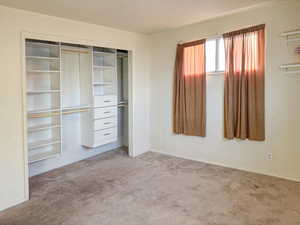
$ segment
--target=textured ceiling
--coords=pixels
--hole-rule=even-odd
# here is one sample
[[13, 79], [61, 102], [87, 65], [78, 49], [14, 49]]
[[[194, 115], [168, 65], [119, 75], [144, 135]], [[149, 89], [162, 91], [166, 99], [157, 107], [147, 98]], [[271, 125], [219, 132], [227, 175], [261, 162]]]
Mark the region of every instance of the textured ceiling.
[[240, 10], [244, 8], [251, 7], [270, 0], [105, 0], [17, 0], [0, 0], [0, 5], [27, 10], [44, 14], [97, 24], [134, 32], [149, 34], [198, 22]]

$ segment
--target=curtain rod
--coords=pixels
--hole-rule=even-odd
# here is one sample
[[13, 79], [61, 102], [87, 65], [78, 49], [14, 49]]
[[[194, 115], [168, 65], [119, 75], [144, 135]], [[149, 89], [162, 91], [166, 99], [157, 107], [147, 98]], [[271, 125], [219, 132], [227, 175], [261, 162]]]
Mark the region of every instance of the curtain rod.
[[182, 44], [191, 42], [204, 39], [214, 39], [219, 38], [224, 36], [222, 35], [230, 32], [233, 32], [237, 30], [242, 30], [248, 28], [260, 25], [266, 25], [266, 23], [264, 22], [262, 23], [261, 23], [257, 25], [249, 25], [249, 26], [236, 29], [236, 30], [226, 31], [222, 33], [217, 33], [210, 35], [205, 36], [200, 39], [194, 40], [196, 39], [187, 41], [180, 40], [179, 39], [178, 44]]
[[183, 41], [183, 40], [178, 41], [178, 44], [183, 44], [196, 41], [204, 39], [213, 39], [222, 37], [222, 34], [217, 33], [217, 34], [207, 36], [203, 38], [199, 39], [195, 40], [197, 39], [187, 41]]

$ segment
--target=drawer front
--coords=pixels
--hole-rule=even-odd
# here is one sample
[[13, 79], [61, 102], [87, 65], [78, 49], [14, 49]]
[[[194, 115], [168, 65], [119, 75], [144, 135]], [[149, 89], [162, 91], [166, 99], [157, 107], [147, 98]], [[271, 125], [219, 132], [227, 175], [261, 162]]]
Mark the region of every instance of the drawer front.
[[104, 96], [94, 96], [94, 106], [97, 107], [104, 107], [117, 105], [117, 96], [115, 95], [108, 95]]
[[94, 130], [100, 130], [109, 128], [114, 127], [118, 126], [117, 125], [117, 117], [110, 117], [112, 118], [99, 119], [94, 121]]
[[104, 118], [115, 116], [117, 116], [117, 107], [107, 107], [105, 108], [100, 108], [94, 109], [94, 117], [95, 119]]
[[117, 128], [110, 128], [108, 129], [96, 131], [94, 133], [94, 142], [95, 146], [98, 146], [110, 143], [116, 141], [117, 141]]

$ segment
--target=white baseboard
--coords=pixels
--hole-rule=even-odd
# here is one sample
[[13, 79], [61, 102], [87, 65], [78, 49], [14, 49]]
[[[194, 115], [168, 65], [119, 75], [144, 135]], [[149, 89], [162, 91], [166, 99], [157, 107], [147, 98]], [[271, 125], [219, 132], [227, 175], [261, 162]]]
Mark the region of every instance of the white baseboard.
[[22, 199], [16, 200], [2, 205], [1, 203], [0, 208], [0, 212], [15, 206], [24, 202], [25, 202], [29, 200], [28, 198], [24, 198]]
[[160, 150], [151, 148], [150, 151], [166, 155], [171, 156], [172, 156], [184, 159], [201, 162], [213, 165], [224, 167], [226, 168], [235, 169], [248, 172], [259, 174], [263, 175], [270, 176], [278, 178], [292, 181], [296, 182], [300, 182], [300, 179], [297, 179], [289, 177], [285, 177], [275, 174], [264, 173], [259, 171], [255, 171], [244, 168], [235, 167], [231, 167], [227, 165], [218, 163], [205, 160], [192, 158], [188, 157], [180, 156], [182, 155], [168, 153]]

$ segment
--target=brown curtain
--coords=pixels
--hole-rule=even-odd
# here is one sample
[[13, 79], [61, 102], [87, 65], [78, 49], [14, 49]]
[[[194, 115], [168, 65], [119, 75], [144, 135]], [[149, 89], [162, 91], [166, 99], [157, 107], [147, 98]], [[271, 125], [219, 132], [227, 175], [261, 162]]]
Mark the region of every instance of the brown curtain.
[[224, 137], [230, 139], [235, 138], [261, 141], [265, 140], [265, 122], [264, 89], [265, 57], [265, 25], [260, 25], [254, 27], [224, 34], [226, 63], [225, 70], [225, 82], [224, 105]]
[[205, 40], [192, 42], [178, 45], [177, 50], [175, 66], [174, 93], [173, 94], [174, 99], [173, 110], [173, 132], [177, 134], [182, 134], [194, 136], [205, 136], [206, 112], [206, 84], [205, 61]]

